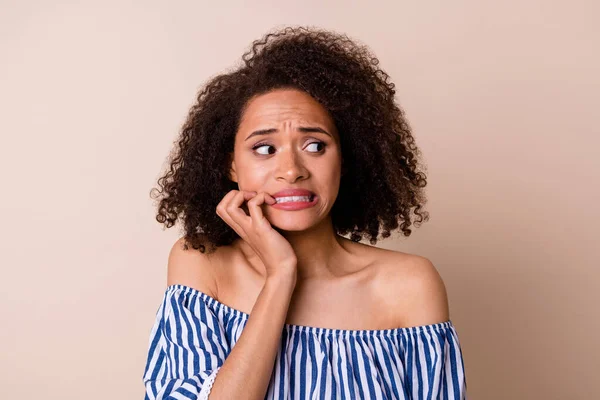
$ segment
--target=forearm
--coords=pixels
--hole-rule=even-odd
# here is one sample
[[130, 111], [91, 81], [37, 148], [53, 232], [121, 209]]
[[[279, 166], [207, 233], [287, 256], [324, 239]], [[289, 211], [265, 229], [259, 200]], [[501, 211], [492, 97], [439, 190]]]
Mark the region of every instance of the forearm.
[[287, 277], [268, 278], [256, 301], [249, 318], [239, 339], [224, 362], [217, 374], [209, 398], [210, 400], [231, 399], [238, 398], [263, 400], [265, 396], [272, 372], [295, 283], [295, 277]]

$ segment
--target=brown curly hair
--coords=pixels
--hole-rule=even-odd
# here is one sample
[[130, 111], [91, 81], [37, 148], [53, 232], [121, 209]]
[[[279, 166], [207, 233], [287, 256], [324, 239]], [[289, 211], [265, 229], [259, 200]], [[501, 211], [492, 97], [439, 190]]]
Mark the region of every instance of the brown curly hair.
[[421, 209], [427, 201], [423, 189], [426, 185], [426, 176], [421, 170], [420, 154], [403, 111], [394, 101], [394, 83], [389, 82], [389, 76], [378, 66], [379, 61], [366, 46], [350, 39], [347, 35], [312, 27], [288, 27], [268, 33], [252, 43], [251, 49], [242, 55], [243, 64], [233, 71], [212, 77], [199, 93], [169, 158], [169, 169], [158, 180], [158, 186], [151, 189], [151, 198], [160, 199], [156, 220], [167, 228], [173, 227], [179, 217], [183, 221], [186, 243], [204, 253], [206, 243], [212, 248], [230, 244], [240, 236], [216, 214], [216, 206], [230, 190], [239, 190], [237, 184], [229, 179], [230, 157], [234, 147], [234, 140], [245, 105], [254, 96], [282, 88], [293, 88], [305, 91], [324, 106], [330, 114], [340, 135], [345, 171], [341, 178], [338, 196], [331, 210], [333, 228], [338, 235], [351, 234], [350, 240], [358, 242], [366, 235], [374, 245], [382, 227], [382, 238], [390, 237], [390, 231], [399, 228], [406, 237], [411, 234], [411, 210], [415, 209], [415, 227], [429, 219], [429, 213]]

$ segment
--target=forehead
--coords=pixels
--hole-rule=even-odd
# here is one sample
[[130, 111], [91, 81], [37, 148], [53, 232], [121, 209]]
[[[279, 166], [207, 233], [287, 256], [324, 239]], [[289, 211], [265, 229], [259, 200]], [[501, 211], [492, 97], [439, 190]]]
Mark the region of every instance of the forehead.
[[251, 99], [248, 103], [241, 120], [241, 124], [246, 126], [260, 124], [276, 124], [290, 120], [301, 122], [321, 124], [331, 129], [335, 127], [328, 111], [317, 101], [307, 93], [296, 89], [278, 89], [271, 92], [259, 95]]

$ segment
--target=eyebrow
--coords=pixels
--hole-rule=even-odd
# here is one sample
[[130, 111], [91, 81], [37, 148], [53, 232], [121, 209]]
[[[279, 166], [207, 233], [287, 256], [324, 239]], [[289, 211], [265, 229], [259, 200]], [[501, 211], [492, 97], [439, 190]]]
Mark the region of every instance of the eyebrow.
[[[307, 133], [314, 132], [322, 133], [332, 137], [332, 135], [325, 130], [319, 127], [299, 127], [297, 130], [303, 133]], [[274, 128], [270, 128], [272, 129], [267, 129], [259, 130], [255, 131], [248, 136], [245, 140], [246, 141], [255, 136], [263, 135], [267, 135], [273, 133], [278, 132], [278, 129]]]

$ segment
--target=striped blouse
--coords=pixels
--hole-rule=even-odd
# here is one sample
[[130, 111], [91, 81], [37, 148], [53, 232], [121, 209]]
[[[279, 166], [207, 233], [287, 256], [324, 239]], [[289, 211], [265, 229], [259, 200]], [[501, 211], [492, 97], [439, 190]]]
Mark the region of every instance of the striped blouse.
[[[283, 329], [279, 348], [265, 399], [352, 399], [466, 399], [466, 381], [462, 353], [457, 334], [451, 320], [437, 324], [381, 330], [351, 330], [320, 328], [286, 324]], [[145, 400], [158, 399], [207, 399], [217, 373], [240, 336], [250, 315], [225, 305], [207, 294], [183, 285], [171, 285], [166, 290], [150, 334], [149, 347], [143, 378], [146, 393]]]

